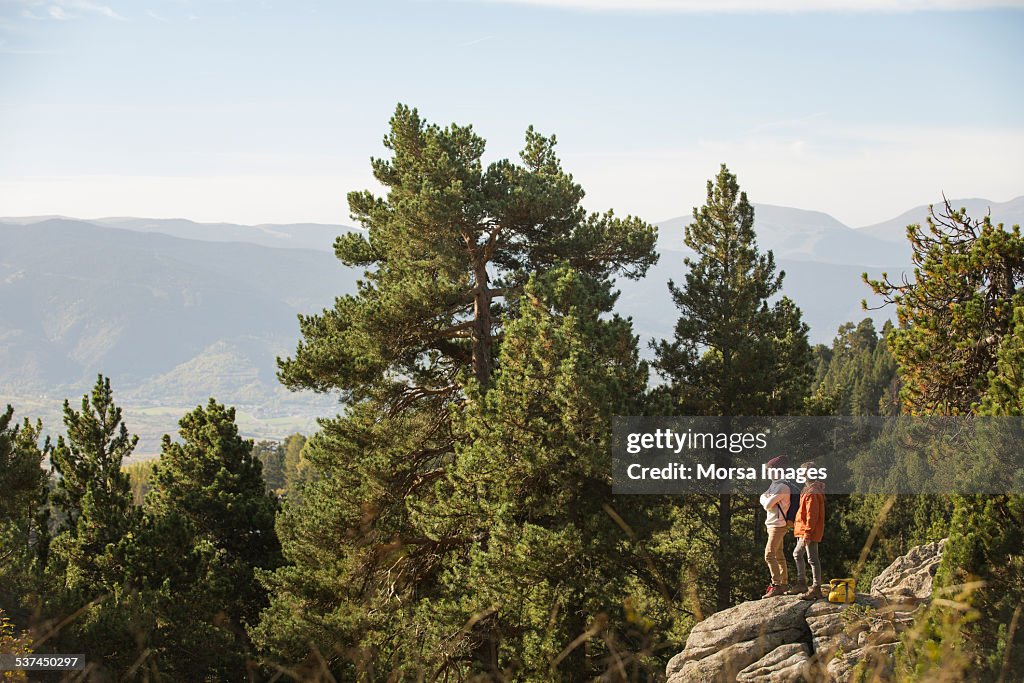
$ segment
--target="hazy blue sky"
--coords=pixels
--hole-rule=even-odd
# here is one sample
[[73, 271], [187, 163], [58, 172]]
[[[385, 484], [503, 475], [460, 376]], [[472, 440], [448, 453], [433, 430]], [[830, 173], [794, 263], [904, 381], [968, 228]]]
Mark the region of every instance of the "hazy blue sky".
[[398, 101], [415, 106], [431, 121], [473, 123], [494, 158], [516, 155], [527, 124], [558, 135], [564, 164], [588, 190], [587, 205], [659, 220], [690, 212], [720, 162], [728, 163], [753, 201], [824, 210], [853, 226], [877, 222], [940, 196], [982, 196], [1000, 202], [1024, 193], [1024, 0], [721, 0], [380, 0], [361, 2], [178, 0], [0, 0], [0, 215], [40, 214], [180, 216], [200, 220], [349, 222], [345, 192], [372, 186], [368, 158], [380, 154], [389, 116]]

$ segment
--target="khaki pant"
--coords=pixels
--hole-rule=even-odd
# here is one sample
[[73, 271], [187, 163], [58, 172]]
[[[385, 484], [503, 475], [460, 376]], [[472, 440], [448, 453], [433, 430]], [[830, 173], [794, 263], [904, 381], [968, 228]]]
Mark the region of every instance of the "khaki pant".
[[788, 586], [788, 570], [783, 548], [783, 544], [787, 531], [787, 525], [778, 527], [767, 527], [768, 538], [765, 550], [765, 559], [771, 574], [771, 580], [774, 585], [783, 586]]

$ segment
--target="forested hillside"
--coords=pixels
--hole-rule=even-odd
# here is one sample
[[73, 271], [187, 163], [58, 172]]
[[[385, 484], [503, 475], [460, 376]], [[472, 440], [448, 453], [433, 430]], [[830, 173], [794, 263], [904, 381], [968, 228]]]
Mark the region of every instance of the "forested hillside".
[[[763, 593], [765, 525], [757, 499], [742, 494], [616, 496], [611, 489], [611, 421], [614, 416], [1024, 415], [1024, 241], [1019, 230], [943, 205], [907, 231], [914, 280], [827, 264], [814, 265], [898, 314], [894, 325], [842, 307], [844, 319], [814, 336], [787, 262], [762, 245], [755, 226], [758, 210], [726, 164], [709, 171], [705, 201], [684, 224], [671, 251], [656, 226], [635, 216], [585, 210], [583, 189], [557, 155], [556, 138], [528, 128], [518, 158], [485, 162], [485, 141], [471, 126], [430, 124], [416, 110], [399, 104], [389, 122], [386, 157], [371, 162], [382, 192], [352, 191], [347, 204], [360, 228], [337, 236], [334, 270], [298, 249], [291, 276], [260, 246], [214, 244], [224, 258], [245, 250], [247, 265], [226, 281], [178, 260], [183, 240], [125, 231], [119, 267], [145, 272], [150, 290], [121, 292], [107, 303], [114, 310], [130, 301], [152, 310], [146, 339], [88, 325], [98, 310], [54, 311], [55, 328], [90, 331], [75, 348], [114, 372], [132, 373], [141, 344], [160, 344], [168, 373], [131, 389], [157, 392], [199, 349], [185, 348], [175, 325], [199, 324], [229, 335], [276, 335], [267, 320], [292, 305], [303, 311], [275, 371], [283, 387], [344, 402], [323, 411], [316, 432], [277, 443], [242, 438], [235, 409], [219, 395], [184, 413], [153, 465], [125, 467], [139, 445], [107, 374], [63, 405], [58, 439], [16, 404], [0, 418], [0, 620], [0, 651], [86, 654], [85, 680], [210, 681], [658, 681], [697, 621]], [[1024, 584], [1024, 499], [1014, 495], [885, 496], [827, 495], [827, 531], [821, 547], [826, 575], [869, 579], [914, 544], [949, 537], [936, 581], [943, 596], [920, 616], [927, 637], [901, 646], [894, 666], [900, 680], [1009, 680], [1024, 667], [1024, 636], [1018, 628]], [[106, 287], [82, 274], [103, 235], [53, 220], [3, 233], [17, 256], [4, 255], [8, 278], [32, 258], [31, 229], [76, 242], [78, 255], [55, 265], [70, 287]], [[43, 305], [54, 292], [14, 281], [3, 293], [22, 313]], [[636, 283], [661, 290], [657, 329], [631, 314], [642, 298]], [[834, 226], [815, 242], [827, 251], [872, 245]], [[311, 274], [334, 288], [333, 304], [305, 296]], [[11, 343], [4, 364], [31, 370], [29, 347]], [[43, 370], [57, 379], [74, 370], [57, 358]], [[294, 276], [294, 297], [266, 287]], [[211, 296], [225, 297], [230, 318], [213, 314]]]

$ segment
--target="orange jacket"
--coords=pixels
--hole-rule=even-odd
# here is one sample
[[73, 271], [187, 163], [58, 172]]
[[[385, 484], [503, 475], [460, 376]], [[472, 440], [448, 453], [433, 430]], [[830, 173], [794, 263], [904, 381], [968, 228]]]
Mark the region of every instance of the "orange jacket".
[[804, 538], [808, 541], [818, 542], [822, 540], [824, 528], [824, 484], [820, 482], [811, 482], [801, 491], [799, 508], [794, 525], [794, 536]]

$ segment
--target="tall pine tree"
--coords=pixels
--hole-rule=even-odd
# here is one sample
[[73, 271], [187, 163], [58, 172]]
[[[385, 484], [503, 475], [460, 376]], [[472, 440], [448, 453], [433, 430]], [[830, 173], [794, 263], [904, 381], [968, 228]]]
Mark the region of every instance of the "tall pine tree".
[[50, 584], [41, 609], [52, 627], [71, 618], [46, 645], [58, 652], [89, 652], [99, 676], [119, 675], [137, 662], [152, 624], [137, 595], [124, 579], [129, 572], [129, 551], [141, 518], [132, 498], [129, 478], [121, 466], [136, 446], [138, 437], [130, 436], [119, 408], [114, 402], [109, 378], [99, 376], [91, 392], [83, 397], [80, 410], [73, 410], [67, 400], [64, 405], [64, 425], [68, 435], [59, 437], [50, 459], [57, 476], [53, 494], [58, 532], [53, 540], [46, 570]]
[[153, 640], [154, 667], [177, 680], [230, 679], [246, 669], [246, 658], [252, 654], [245, 628], [254, 625], [267, 602], [266, 593], [255, 577], [258, 571], [275, 569], [281, 562], [279, 544], [274, 527], [276, 499], [265, 490], [261, 464], [253, 452], [253, 443], [240, 437], [235, 421], [235, 411], [211, 399], [206, 406], [199, 406], [180, 419], [179, 442], [165, 436], [145, 504], [146, 522], [132, 568], [139, 583], [150, 589], [150, 600], [160, 617]]
[[302, 452], [316, 472], [298, 500], [289, 500], [278, 525], [288, 565], [266, 579], [273, 601], [254, 637], [270, 652], [291, 662], [307, 654], [311, 643], [333, 662], [371, 656], [387, 663], [401, 648], [398, 633], [408, 633], [417, 598], [434, 590], [450, 547], [445, 540], [426, 536], [412, 522], [409, 510], [431, 504], [439, 482], [457, 458], [452, 416], [465, 406], [467, 385], [485, 393], [491, 385], [505, 325], [518, 314], [517, 302], [529, 277], [566, 264], [598, 282], [618, 275], [637, 278], [655, 261], [655, 228], [637, 219], [585, 213], [582, 188], [563, 170], [555, 152], [555, 140], [529, 129], [519, 163], [504, 159], [483, 166], [484, 140], [469, 127], [428, 125], [415, 110], [399, 105], [384, 143], [391, 157], [371, 161], [375, 176], [387, 190], [382, 198], [365, 191], [349, 194], [350, 211], [367, 231], [338, 238], [335, 252], [344, 264], [367, 269], [356, 294], [338, 298], [333, 309], [299, 319], [303, 339], [292, 358], [279, 361], [281, 380], [290, 388], [340, 392], [348, 401], [345, 415], [326, 421]]
[[9, 613], [17, 617], [24, 617], [18, 611], [24, 598], [39, 590], [39, 577], [46, 563], [50, 537], [49, 529], [48, 478], [42, 464], [50, 455], [50, 439], [42, 437], [42, 422], [33, 423], [27, 418], [20, 424], [12, 424], [13, 408], [9, 406], [0, 416], [0, 495], [0, 602]]
[[457, 430], [465, 435], [457, 449], [457, 461], [437, 486], [437, 503], [417, 509], [414, 520], [427, 536], [446, 539], [455, 549], [446, 562], [437, 594], [422, 601], [415, 616], [427, 638], [423, 650], [430, 675], [447, 671], [461, 678], [488, 676], [493, 680], [570, 681], [593, 680], [610, 671], [620, 675], [614, 660], [635, 675], [644, 670], [635, 654], [643, 645], [643, 627], [628, 612], [630, 578], [643, 566], [631, 541], [615, 519], [628, 518], [641, 501], [611, 497], [610, 462], [611, 417], [616, 414], [636, 414], [648, 377], [628, 321], [615, 317], [603, 321], [615, 300], [607, 285], [565, 269], [533, 282], [522, 299], [520, 316], [508, 325], [493, 388], [485, 394], [474, 393]]
[[138, 511], [133, 504], [129, 479], [121, 466], [137, 445], [138, 437], [129, 435], [119, 407], [115, 405], [109, 378], [99, 376], [90, 394], [83, 396], [80, 411], [73, 410], [67, 400], [64, 404], [64, 425], [68, 436], [59, 436], [50, 461], [58, 476], [53, 496], [54, 502], [61, 514], [58, 526], [59, 532], [53, 543], [53, 558], [59, 565], [66, 589], [90, 599], [113, 587], [124, 573], [118, 545], [138, 522]]
[[913, 251], [914, 279], [891, 280], [885, 273], [880, 280], [864, 279], [886, 304], [895, 304], [900, 325], [889, 338], [889, 347], [899, 366], [904, 409], [911, 414], [969, 414], [987, 389], [988, 372], [994, 368], [1002, 339], [1011, 331], [1013, 311], [1024, 272], [1024, 243], [1018, 226], [1009, 229], [993, 224], [987, 215], [980, 220], [970, 218], [963, 209], [955, 209], [947, 202], [940, 210], [930, 207], [926, 227], [916, 224], [907, 227], [907, 236]]
[[[927, 227], [908, 225], [907, 234], [913, 250], [914, 278], [866, 280], [887, 302], [895, 304], [901, 325], [888, 338], [904, 386], [900, 395], [905, 413], [921, 415], [973, 415], [1011, 416], [1024, 414], [1020, 399], [1024, 392], [1020, 370], [1024, 357], [1024, 297], [1019, 290], [1024, 280], [1024, 242], [1018, 225], [1008, 229], [986, 217], [976, 220], [947, 203], [938, 210], [930, 207]], [[945, 595], [966, 600], [973, 608], [965, 612], [942, 602], [934, 606], [924, 626], [925, 640], [908, 644], [905, 663], [914, 678], [927, 681], [936, 676], [975, 678], [981, 680], [1009, 680], [1024, 662], [1024, 631], [1011, 627], [1020, 618], [1020, 595], [1024, 588], [1024, 564], [1020, 561], [1024, 543], [1024, 498], [1018, 495], [967, 495], [942, 498], [949, 536], [935, 585]], [[982, 587], [962, 592], [961, 587], [980, 580]]]
[[[660, 393], [662, 410], [675, 415], [730, 416], [784, 415], [802, 412], [812, 375], [810, 346], [799, 309], [786, 296], [773, 301], [780, 291], [784, 274], [777, 272], [772, 252], [760, 253], [754, 230], [754, 210], [724, 163], [715, 179], [707, 182], [707, 202], [693, 212], [694, 221], [685, 228], [684, 244], [696, 253], [696, 258], [685, 257], [685, 284], [681, 287], [670, 281], [668, 286], [680, 314], [672, 340], [655, 343], [656, 367], [668, 384]], [[733, 496], [724, 493], [717, 499], [717, 571], [715, 606], [721, 610], [734, 603], [734, 555], [754, 541], [734, 539]], [[757, 534], [755, 521], [750, 525]]]
[[494, 351], [507, 301], [519, 292], [532, 271], [542, 272], [564, 261], [587, 274], [605, 278], [616, 272], [639, 278], [654, 261], [655, 228], [635, 218], [616, 219], [612, 213], [587, 215], [580, 204], [584, 190], [562, 169], [554, 150], [556, 140], [528, 129], [520, 164], [505, 159], [483, 166], [484, 140], [469, 126], [427, 124], [415, 110], [399, 104], [384, 142], [392, 158], [371, 160], [374, 176], [388, 191], [384, 198], [367, 191], [349, 193], [350, 213], [367, 232], [352, 232], [338, 238], [334, 250], [344, 265], [368, 268], [356, 294], [338, 298], [334, 308], [299, 320], [303, 338], [293, 359], [280, 361], [282, 381], [290, 387], [340, 391], [358, 400], [382, 386], [401, 388], [402, 399], [457, 389], [462, 373], [470, 367], [477, 383], [486, 388], [494, 368]]

